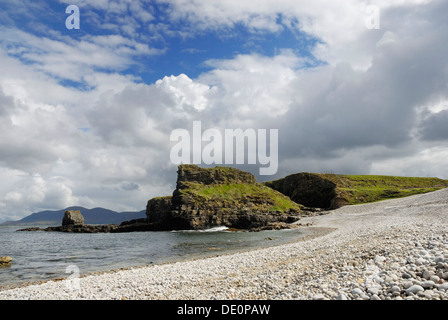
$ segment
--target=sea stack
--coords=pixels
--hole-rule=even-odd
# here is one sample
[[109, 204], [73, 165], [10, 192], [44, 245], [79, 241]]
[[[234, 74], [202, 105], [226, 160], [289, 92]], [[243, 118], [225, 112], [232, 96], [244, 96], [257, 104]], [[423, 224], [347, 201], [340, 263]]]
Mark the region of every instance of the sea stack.
[[69, 210], [64, 213], [64, 215], [62, 223], [62, 227], [75, 227], [84, 226], [84, 218], [79, 210]]

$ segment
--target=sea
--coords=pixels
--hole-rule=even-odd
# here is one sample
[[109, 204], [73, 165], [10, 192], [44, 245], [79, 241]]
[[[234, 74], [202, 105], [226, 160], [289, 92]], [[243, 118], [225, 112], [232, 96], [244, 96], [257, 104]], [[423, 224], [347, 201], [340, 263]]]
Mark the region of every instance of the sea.
[[94, 233], [75, 233], [32, 231], [16, 231], [22, 227], [0, 227], [0, 256], [9, 256], [14, 259], [8, 267], [0, 267], [0, 288], [11, 287], [24, 284], [60, 278], [65, 278], [97, 272], [155, 264], [160, 264], [184, 260], [207, 257], [228, 253], [278, 245], [301, 240], [310, 233], [304, 229], [269, 230], [256, 232], [230, 231], [223, 227], [195, 231], [191, 230], [164, 232]]

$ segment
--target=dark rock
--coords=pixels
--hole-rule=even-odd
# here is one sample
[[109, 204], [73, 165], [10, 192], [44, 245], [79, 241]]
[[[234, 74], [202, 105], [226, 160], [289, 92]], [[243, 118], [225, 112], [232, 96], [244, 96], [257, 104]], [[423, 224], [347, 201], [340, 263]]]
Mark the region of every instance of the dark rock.
[[112, 232], [120, 227], [116, 224], [94, 225], [84, 225], [84, 219], [80, 211], [75, 211], [69, 210], [65, 212], [61, 226], [52, 226], [45, 228], [34, 227], [16, 230], [19, 231], [39, 231], [56, 232], [79, 233], [105, 233]]
[[[266, 227], [272, 223], [290, 223], [299, 220], [301, 213], [300, 206], [292, 202], [292, 207], [285, 211], [272, 209], [275, 204], [275, 196], [286, 200], [285, 196], [258, 183], [252, 174], [232, 168], [218, 167], [207, 169], [201, 168], [195, 165], [179, 165], [178, 170], [178, 177], [173, 196], [152, 198], [148, 201], [146, 214], [148, 221], [155, 230], [163, 230], [205, 229], [217, 226], [226, 226], [230, 228], [255, 230]], [[227, 186], [228, 192], [217, 196], [214, 192], [222, 191], [218, 186]], [[205, 189], [212, 190], [210, 195], [203, 195], [200, 191]]]
[[336, 184], [331, 181], [316, 174], [308, 173], [298, 173], [287, 176], [285, 178], [263, 183], [267, 186], [276, 190], [289, 197], [294, 201], [308, 207], [323, 208], [328, 209], [342, 206], [338, 201], [336, 190]]
[[[65, 232], [78, 233], [108, 233], [118, 228], [118, 225], [114, 224], [108, 224], [106, 225], [92, 225], [74, 226], [70, 225], [70, 226], [63, 227], [62, 226], [61, 231]], [[57, 231], [59, 230], [55, 230], [53, 231]], [[52, 230], [47, 230], [50, 231]]]
[[158, 197], [149, 200], [146, 209], [146, 218], [136, 219], [123, 222], [119, 225], [114, 224], [102, 225], [84, 225], [84, 219], [80, 211], [66, 211], [61, 227], [49, 227], [45, 229], [33, 228], [21, 229], [29, 231], [54, 231], [78, 233], [151, 231], [161, 231], [199, 229], [204, 229], [219, 226], [224, 226], [234, 229], [241, 229], [254, 231], [291, 228], [290, 223], [298, 221], [303, 214], [301, 206], [279, 192], [258, 183], [252, 174], [234, 168], [218, 167], [207, 169], [201, 168], [195, 165], [179, 165], [177, 183], [172, 196]]
[[174, 217], [172, 213], [172, 196], [167, 196], [165, 197], [158, 197], [150, 199], [147, 204], [146, 211], [147, 219], [148, 223], [153, 224], [155, 229], [159, 229], [161, 230], [166, 229], [166, 226], [171, 225], [175, 226], [176, 222]]
[[139, 218], [141, 219], [136, 219], [122, 222], [118, 227], [110, 231], [111, 232], [115, 233], [124, 232], [128, 232], [149, 231], [154, 231], [156, 230], [152, 224], [148, 222], [147, 218]]
[[295, 229], [301, 227], [302, 225], [297, 224], [293, 224], [282, 222], [271, 222], [273, 223], [269, 223], [260, 227], [256, 227], [249, 229], [249, 231], [253, 231], [272, 230], [276, 230], [291, 229]]
[[16, 231], [44, 231], [44, 229], [42, 229], [39, 227], [30, 227], [28, 228], [19, 229]]
[[[188, 187], [188, 183], [215, 184], [244, 183], [257, 183], [256, 179], [251, 173], [236, 169], [232, 168], [224, 167], [218, 167], [206, 169], [200, 167], [196, 165], [178, 165], [177, 189], [181, 189], [185, 187]], [[183, 183], [187, 182], [187, 184]]]
[[84, 224], [84, 218], [79, 210], [67, 210], [64, 214], [64, 215], [62, 222], [62, 226], [64, 227], [77, 226], [83, 226]]

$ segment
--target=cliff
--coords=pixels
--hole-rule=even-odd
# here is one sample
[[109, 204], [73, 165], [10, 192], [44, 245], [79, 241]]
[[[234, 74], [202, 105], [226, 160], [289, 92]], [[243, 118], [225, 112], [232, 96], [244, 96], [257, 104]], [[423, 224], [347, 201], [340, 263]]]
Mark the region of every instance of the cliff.
[[146, 213], [148, 221], [158, 230], [202, 229], [217, 226], [226, 226], [231, 228], [256, 230], [275, 227], [299, 220], [301, 213], [301, 206], [282, 194], [257, 182], [252, 174], [237, 169], [225, 167], [218, 167], [206, 169], [193, 165], [179, 165], [177, 183], [172, 196], [154, 198], [148, 201]]
[[264, 183], [264, 185], [274, 189], [289, 197], [294, 201], [308, 207], [328, 209], [334, 209], [346, 205], [351, 205], [378, 201], [434, 191], [439, 189], [448, 187], [448, 180], [436, 178], [406, 177], [375, 175], [350, 175], [328, 174], [304, 173], [297, 173], [289, 175], [284, 178]]
[[121, 224], [91, 225], [84, 224], [84, 218], [79, 211], [66, 211], [61, 226], [49, 227], [42, 229], [37, 227], [22, 229], [18, 231], [53, 231], [83, 233], [108, 232], [156, 231], [187, 230], [204, 229], [219, 226], [224, 226], [236, 229], [243, 229], [255, 231], [267, 229], [279, 229], [296, 227], [290, 223], [297, 221], [305, 212], [301, 210], [302, 206], [294, 202], [290, 198], [275, 190], [257, 182], [253, 174], [236, 169], [225, 167], [218, 167], [207, 169], [200, 168], [196, 165], [179, 165], [176, 188], [171, 196], [153, 198], [148, 201], [146, 211], [146, 218], [135, 219], [122, 222]]
[[238, 229], [254, 230], [290, 228], [295, 226], [290, 224], [307, 215], [327, 209], [333, 209], [343, 206], [377, 201], [433, 191], [448, 187], [448, 180], [433, 178], [423, 178], [365, 175], [348, 175], [301, 173], [296, 173], [274, 181], [258, 183], [252, 174], [230, 167], [201, 168], [196, 165], [179, 165], [176, 188], [171, 196], [151, 198], [147, 203], [146, 217], [125, 221], [120, 224], [90, 225], [84, 224], [84, 218], [79, 211], [66, 210], [61, 226], [42, 229], [36, 227], [23, 229], [19, 231], [53, 231], [90, 233], [103, 232], [157, 231], [203, 229], [221, 226]]

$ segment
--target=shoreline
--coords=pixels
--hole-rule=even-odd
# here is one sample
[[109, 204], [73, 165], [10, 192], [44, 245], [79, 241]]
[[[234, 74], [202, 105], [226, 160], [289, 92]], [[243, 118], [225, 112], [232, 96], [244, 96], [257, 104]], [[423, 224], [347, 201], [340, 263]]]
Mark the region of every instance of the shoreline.
[[[226, 252], [206, 255], [202, 256], [198, 253], [197, 256], [187, 256], [169, 261], [151, 264], [136, 265], [134, 266], [117, 268], [108, 270], [92, 271], [80, 275], [79, 278], [83, 278], [91, 276], [106, 274], [112, 274], [121, 271], [143, 268], [149, 268], [153, 266], [158, 266], [176, 263], [180, 262], [193, 261], [216, 257], [236, 254], [261, 249], [281, 246], [287, 244], [310, 240], [311, 239], [325, 235], [336, 230], [335, 228], [328, 228], [308, 226], [296, 228], [299, 229], [306, 229], [307, 231], [311, 230], [312, 234], [307, 234], [296, 240], [292, 240], [281, 244], [268, 245], [256, 248], [246, 249], [233, 249]], [[0, 301], [1, 299], [1, 292], [4, 291], [32, 286], [39, 285], [49, 282], [57, 282], [67, 280], [68, 277], [56, 277], [43, 280], [34, 280], [4, 285], [0, 284]], [[249, 232], [248, 230], [243, 232]]]
[[361, 205], [342, 207], [326, 214], [301, 219], [300, 223], [312, 223], [313, 228], [334, 228], [338, 229], [324, 235], [282, 245], [158, 265], [143, 266], [88, 275], [78, 278], [78, 286], [74, 286], [73, 279], [46, 282], [41, 284], [0, 291], [0, 299], [96, 299], [103, 300], [126, 299], [130, 300], [145, 299], [171, 299], [175, 300], [208, 299], [297, 299], [301, 300], [346, 299], [378, 300], [405, 299], [425, 299], [448, 300], [448, 188], [430, 193]]

